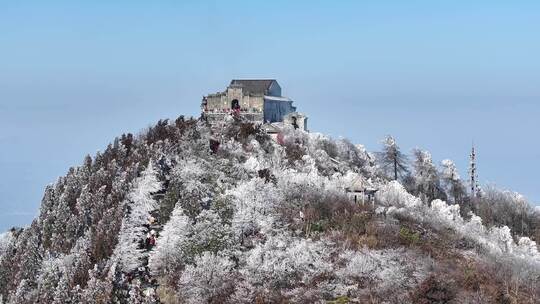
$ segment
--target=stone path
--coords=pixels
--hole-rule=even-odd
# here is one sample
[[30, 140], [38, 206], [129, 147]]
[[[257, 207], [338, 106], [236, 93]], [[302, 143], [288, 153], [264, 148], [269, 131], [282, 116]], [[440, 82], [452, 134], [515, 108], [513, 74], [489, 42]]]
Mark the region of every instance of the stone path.
[[[141, 266], [136, 273], [135, 279], [139, 279], [141, 283], [141, 291], [143, 295], [149, 299], [151, 303], [159, 303], [156, 292], [159, 285], [156, 279], [152, 277], [150, 270], [148, 266], [150, 252], [155, 248], [155, 244], [150, 246], [144, 246], [143, 251], [145, 254], [142, 265]], [[161, 232], [163, 228], [160, 219], [159, 209], [151, 211], [151, 215], [154, 219], [154, 223], [148, 224], [146, 234], [148, 234], [153, 231], [154, 232], [155, 242], [157, 244]], [[159, 202], [163, 197], [163, 193], [157, 193], [152, 195], [154, 199]]]
[[[148, 303], [157, 304], [161, 303], [157, 297], [157, 289], [159, 286], [157, 280], [153, 278], [148, 266], [149, 258], [151, 251], [154, 250], [155, 246], [147, 246], [146, 242], [146, 237], [151, 231], [155, 231], [155, 237], [156, 245], [159, 241], [159, 237], [162, 230], [163, 229], [161, 221], [159, 209], [149, 212], [154, 219], [153, 223], [148, 222], [148, 223], [144, 225], [144, 238], [139, 241], [138, 249], [142, 250], [144, 256], [140, 267], [130, 273], [118, 273], [116, 280], [116, 298], [118, 303], [125, 304], [130, 304], [130, 297], [138, 294], [139, 297], [144, 299], [144, 303]], [[152, 196], [158, 203], [163, 199], [165, 190], [164, 189], [152, 195]]]

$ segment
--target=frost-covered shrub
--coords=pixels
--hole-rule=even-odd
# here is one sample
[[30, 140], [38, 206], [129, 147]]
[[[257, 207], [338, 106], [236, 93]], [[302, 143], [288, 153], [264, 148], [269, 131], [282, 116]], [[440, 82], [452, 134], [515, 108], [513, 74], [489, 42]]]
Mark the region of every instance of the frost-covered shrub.
[[195, 256], [207, 251], [213, 253], [228, 251], [233, 249], [233, 233], [230, 225], [224, 223], [218, 214], [211, 210], [203, 210], [197, 217], [191, 229], [191, 234], [188, 242], [182, 245], [186, 248], [182, 249], [190, 256]]
[[527, 237], [521, 237], [518, 242], [518, 246], [516, 249], [516, 254], [520, 254], [524, 256], [533, 256], [538, 253], [538, 249], [537, 244], [536, 242]]
[[171, 200], [170, 204], [180, 204], [183, 209], [185, 214], [193, 218], [203, 209], [204, 205], [212, 195], [217, 188], [211, 187], [209, 182], [220, 179], [215, 176], [210, 164], [204, 159], [191, 158], [186, 160], [181, 160], [175, 167], [171, 175], [171, 181], [172, 187], [175, 193]]
[[315, 167], [319, 170], [321, 175], [326, 176], [330, 176], [336, 172], [344, 173], [352, 167], [365, 174], [371, 174], [375, 171], [372, 167], [371, 158], [365, 150], [354, 145], [345, 139], [336, 140], [319, 133], [314, 132], [308, 133], [304, 131], [291, 128], [285, 128], [282, 133], [283, 137], [282, 143], [290, 164], [294, 165], [306, 161], [305, 157], [306, 155], [313, 159]]
[[292, 229], [302, 230], [308, 235], [312, 232], [322, 232], [328, 229], [343, 226], [351, 220], [358, 206], [351, 202], [346, 195], [343, 183], [340, 176], [332, 177], [326, 177], [318, 174], [315, 168], [314, 171], [300, 172], [293, 170], [287, 170], [276, 174], [277, 182], [277, 187], [282, 191], [284, 198], [278, 207], [279, 216], [281, 220], [289, 224]]
[[312, 284], [314, 280], [332, 271], [332, 265], [329, 261], [331, 252], [327, 244], [304, 239], [292, 238], [285, 235], [270, 236], [264, 244], [260, 244], [248, 252], [245, 258], [245, 266], [240, 271], [246, 280], [253, 286], [261, 286], [265, 289], [270, 289], [290, 288], [299, 284], [308, 285]]
[[[410, 289], [422, 282], [427, 275], [433, 262], [430, 258], [414, 252], [401, 249], [370, 250], [366, 248], [358, 251], [345, 250], [340, 253], [332, 263], [334, 269], [330, 276], [331, 280], [317, 282], [317, 292], [309, 288], [297, 288], [287, 292], [290, 296], [296, 296], [301, 294], [326, 300], [339, 299], [345, 297], [361, 302], [371, 299], [385, 299], [385, 301], [406, 303]], [[311, 302], [319, 302], [314, 300]]]
[[260, 231], [265, 232], [272, 228], [274, 222], [275, 208], [283, 199], [282, 192], [271, 183], [266, 183], [262, 178], [255, 178], [246, 182], [242, 182], [236, 187], [226, 192], [232, 197], [234, 208], [234, 214], [232, 220], [232, 226], [234, 233], [237, 238], [242, 239], [246, 236], [252, 235]]
[[183, 272], [178, 283], [178, 296], [183, 299], [186, 303], [224, 303], [234, 289], [236, 275], [234, 269], [234, 262], [227, 257], [208, 252], [204, 252], [201, 256], [196, 257], [193, 265], [188, 265]]
[[481, 235], [485, 233], [486, 229], [482, 222], [482, 219], [478, 216], [472, 213], [470, 213], [470, 217], [469, 221], [465, 222], [463, 226], [464, 231], [468, 231], [473, 235]]
[[[466, 238], [474, 240], [477, 244], [484, 248], [492, 255], [498, 258], [521, 259], [535, 269], [540, 274], [540, 254], [532, 243], [524, 239], [520, 245], [515, 243], [511, 234], [511, 230], [507, 226], [486, 228], [482, 224], [482, 219], [474, 214], [470, 215], [468, 222], [461, 217], [459, 205], [447, 205], [444, 201], [438, 200], [434, 200], [431, 204], [431, 208], [423, 204], [415, 197], [406, 192], [404, 188], [396, 182], [390, 182], [377, 193], [377, 199], [379, 203], [386, 207], [386, 215], [400, 214], [419, 221], [428, 223], [436, 227], [446, 227], [454, 229], [457, 233]], [[525, 252], [529, 254], [522, 254]]]
[[460, 206], [456, 204], [452, 205], [447, 205], [444, 201], [437, 199], [431, 202], [431, 210], [437, 214], [440, 219], [441, 217], [444, 223], [449, 222], [453, 222], [457, 224], [462, 224], [463, 220], [460, 214]]
[[301, 160], [303, 156], [307, 153], [308, 134], [301, 130], [297, 130], [290, 127], [285, 127], [282, 132], [282, 144], [285, 148], [286, 156], [290, 163], [291, 164]]
[[338, 277], [346, 284], [353, 285], [361, 282], [365, 288], [372, 288], [383, 294], [396, 286], [400, 286], [406, 289], [416, 285], [424, 279], [432, 262], [430, 258], [424, 257], [413, 252], [400, 249], [376, 250], [369, 250], [366, 249], [358, 251], [347, 251], [338, 256], [345, 266], [337, 271]]
[[500, 190], [492, 186], [489, 186], [484, 189], [482, 197], [478, 198], [476, 202], [475, 213], [482, 217], [486, 226], [506, 226], [510, 227], [513, 233], [520, 236], [540, 236], [540, 214], [536, 213], [533, 207], [527, 201], [523, 195], [512, 191]]
[[391, 181], [379, 189], [376, 195], [377, 203], [384, 206], [391, 207], [412, 209], [419, 208], [422, 204], [421, 200], [407, 192], [405, 188], [397, 181]]
[[419, 304], [444, 303], [452, 303], [456, 296], [456, 292], [455, 288], [451, 282], [446, 281], [440, 277], [436, 277], [432, 275], [423, 282], [418, 287], [412, 294], [412, 302]]
[[176, 208], [170, 220], [165, 226], [160, 237], [159, 237], [155, 251], [151, 254], [149, 264], [152, 271], [157, 274], [171, 275], [185, 266], [193, 263], [197, 256], [205, 252], [217, 253], [220, 252], [227, 252], [233, 249], [232, 230], [228, 224], [224, 224], [219, 216], [214, 212], [210, 210], [205, 210], [200, 213], [195, 220], [191, 220], [189, 217], [185, 216], [181, 208]]

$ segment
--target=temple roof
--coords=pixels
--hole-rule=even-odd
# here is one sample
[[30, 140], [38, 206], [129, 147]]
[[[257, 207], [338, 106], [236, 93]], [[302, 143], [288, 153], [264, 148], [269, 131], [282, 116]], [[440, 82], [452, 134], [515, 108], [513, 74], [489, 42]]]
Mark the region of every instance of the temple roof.
[[262, 95], [266, 95], [272, 85], [272, 83], [277, 82], [275, 79], [233, 79], [230, 84], [230, 86], [241, 86], [244, 92], [251, 94]]

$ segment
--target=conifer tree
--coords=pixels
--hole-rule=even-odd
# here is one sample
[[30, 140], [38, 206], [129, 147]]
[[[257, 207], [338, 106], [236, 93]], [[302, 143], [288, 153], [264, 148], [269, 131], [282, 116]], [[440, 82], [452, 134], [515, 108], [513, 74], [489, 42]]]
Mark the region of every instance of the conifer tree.
[[416, 148], [413, 152], [415, 157], [414, 164], [414, 178], [416, 185], [416, 193], [422, 197], [424, 201], [430, 202], [435, 199], [438, 198], [446, 199], [440, 185], [440, 181], [437, 170], [432, 161], [431, 153]]
[[441, 162], [442, 168], [441, 176], [444, 183], [447, 191], [447, 195], [452, 198], [454, 203], [459, 203], [461, 202], [466, 191], [461, 181], [461, 179], [456, 167], [453, 161], [446, 159]]
[[377, 158], [379, 162], [381, 167], [387, 174], [392, 176], [394, 180], [398, 180], [399, 177], [408, 172], [407, 163], [407, 158], [401, 151], [395, 140], [392, 136], [388, 135], [382, 142], [383, 146], [383, 150], [377, 154]]
[[20, 281], [14, 294], [10, 297], [11, 299], [7, 303], [28, 304], [38, 303], [38, 295], [37, 291], [33, 285], [29, 280], [24, 279]]

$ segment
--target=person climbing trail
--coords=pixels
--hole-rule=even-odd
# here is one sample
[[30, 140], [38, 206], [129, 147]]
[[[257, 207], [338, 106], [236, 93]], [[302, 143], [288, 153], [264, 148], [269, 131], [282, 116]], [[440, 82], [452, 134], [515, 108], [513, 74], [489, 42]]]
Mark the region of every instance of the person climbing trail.
[[[161, 303], [158, 298], [157, 293], [157, 288], [159, 287], [158, 280], [153, 277], [148, 264], [150, 255], [157, 243], [162, 227], [160, 220], [159, 208], [151, 211], [146, 221], [141, 226], [144, 232], [143, 236], [139, 241], [139, 249], [143, 254], [142, 258], [138, 267], [134, 270], [129, 272], [117, 274], [117, 279], [118, 293], [133, 300], [137, 297], [144, 298], [144, 303]], [[163, 198], [166, 191], [166, 187], [152, 194], [152, 198], [158, 202]], [[131, 302], [120, 300], [119, 303], [126, 304]]]
[[154, 247], [156, 244], [156, 234], [155, 230], [153, 230], [150, 232], [150, 236], [149, 243], [150, 248]]

